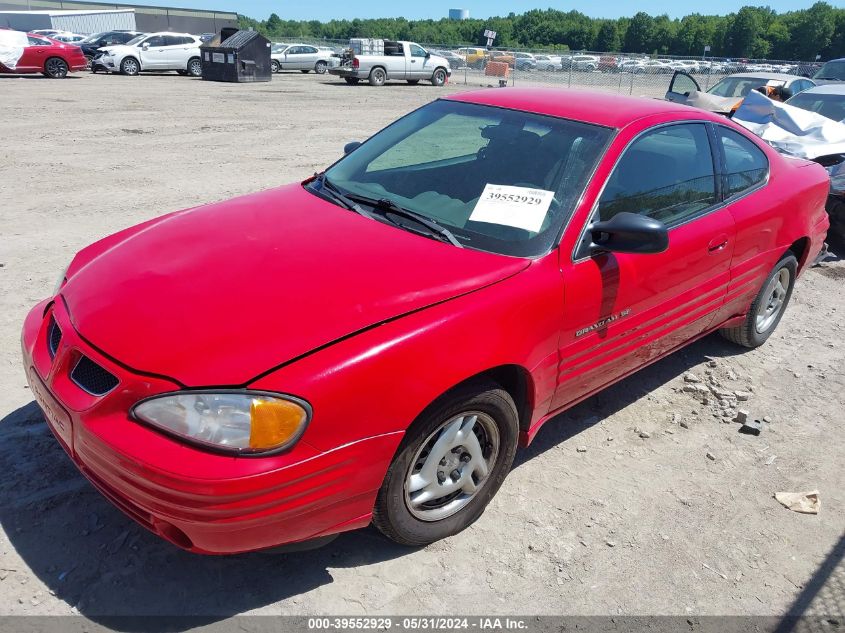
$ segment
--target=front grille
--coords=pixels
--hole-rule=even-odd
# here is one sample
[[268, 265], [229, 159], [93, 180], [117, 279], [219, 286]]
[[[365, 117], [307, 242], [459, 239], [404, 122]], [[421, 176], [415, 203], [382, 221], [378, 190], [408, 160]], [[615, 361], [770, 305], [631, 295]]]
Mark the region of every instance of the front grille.
[[70, 375], [72, 381], [85, 391], [92, 395], [99, 396], [104, 395], [116, 387], [119, 381], [115, 376], [85, 356], [81, 356]]
[[55, 357], [62, 337], [62, 333], [53, 316], [51, 316], [47, 332], [48, 351], [51, 359]]

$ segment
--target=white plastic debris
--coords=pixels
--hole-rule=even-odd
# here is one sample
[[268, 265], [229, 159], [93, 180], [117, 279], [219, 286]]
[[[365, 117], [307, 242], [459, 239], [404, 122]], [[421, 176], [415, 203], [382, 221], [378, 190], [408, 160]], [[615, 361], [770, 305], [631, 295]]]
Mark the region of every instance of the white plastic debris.
[[809, 514], [818, 514], [820, 510], [820, 505], [819, 492], [817, 490], [808, 492], [776, 492], [775, 499], [785, 507], [795, 512]]

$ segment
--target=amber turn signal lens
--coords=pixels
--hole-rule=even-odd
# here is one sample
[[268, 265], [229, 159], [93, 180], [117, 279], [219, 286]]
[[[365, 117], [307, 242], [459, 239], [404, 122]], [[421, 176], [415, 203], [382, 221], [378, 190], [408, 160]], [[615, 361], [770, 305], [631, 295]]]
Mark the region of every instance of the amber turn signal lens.
[[306, 420], [307, 415], [304, 409], [295, 403], [289, 401], [276, 399], [272, 400], [257, 397], [252, 400], [250, 410], [251, 422], [249, 442], [250, 449], [257, 450], [266, 450], [281, 446], [293, 438], [299, 431]]

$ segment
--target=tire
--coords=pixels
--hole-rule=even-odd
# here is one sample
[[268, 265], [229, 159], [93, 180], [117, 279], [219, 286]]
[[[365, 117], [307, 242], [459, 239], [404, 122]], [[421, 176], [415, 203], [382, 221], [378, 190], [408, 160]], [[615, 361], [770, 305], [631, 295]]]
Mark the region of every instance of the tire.
[[84, 55], [84, 56], [86, 60], [86, 70], [92, 70], [92, 65], [93, 59], [94, 59], [92, 55]]
[[834, 196], [829, 196], [826, 207], [830, 221], [829, 236], [839, 242], [840, 245], [845, 245], [845, 200]]
[[419, 80], [417, 79], [410, 79], [412, 80], [407, 80], [407, 83], [410, 85], [417, 85], [419, 84]]
[[327, 62], [323, 61], [318, 61], [315, 65], [314, 70], [317, 74], [322, 75], [327, 73], [328, 67]]
[[121, 61], [120, 68], [120, 72], [125, 75], [132, 76], [137, 76], [140, 71], [140, 67], [139, 63], [135, 58], [131, 57], [126, 57]]
[[[422, 546], [460, 532], [478, 519], [510, 471], [516, 450], [519, 426], [516, 406], [508, 393], [495, 383], [484, 381], [462, 387], [445, 396], [426, 410], [409, 428], [388, 470], [378, 494], [373, 513], [373, 524], [388, 538], [403, 545]], [[414, 494], [425, 495], [428, 487], [432, 495], [438, 494], [442, 486], [447, 494], [421, 503], [412, 499]], [[425, 471], [430, 469], [431, 480], [422, 488], [408, 492], [408, 482], [416, 480], [416, 486], [424, 481]], [[465, 486], [449, 489], [462, 481]], [[465, 487], [475, 488], [473, 492], [466, 492]]]
[[194, 57], [188, 60], [186, 72], [189, 76], [194, 77], [202, 77], [202, 60], [198, 57]]
[[384, 85], [386, 81], [386, 73], [384, 69], [380, 67], [376, 67], [371, 70], [369, 77], [369, 84], [372, 86], [380, 87]]
[[789, 303], [797, 274], [798, 261], [792, 251], [788, 251], [777, 263], [764, 282], [758, 294], [750, 306], [744, 322], [736, 327], [719, 329], [720, 334], [728, 340], [746, 348], [755, 348], [765, 343], [777, 327]]
[[43, 74], [47, 77], [57, 79], [65, 78], [69, 71], [68, 65], [63, 59], [56, 57], [50, 57], [45, 62]]
[[347, 84], [352, 85], [356, 85], [359, 83], [360, 79], [356, 77], [345, 77], [344, 79]]
[[446, 70], [442, 68], [437, 68], [432, 75], [431, 80], [432, 85], [439, 87], [443, 86], [446, 82], [448, 76]]
[[281, 67], [278, 61], [276, 60], [271, 60], [270, 66], [272, 74], [273, 73], [278, 73], [281, 71]]

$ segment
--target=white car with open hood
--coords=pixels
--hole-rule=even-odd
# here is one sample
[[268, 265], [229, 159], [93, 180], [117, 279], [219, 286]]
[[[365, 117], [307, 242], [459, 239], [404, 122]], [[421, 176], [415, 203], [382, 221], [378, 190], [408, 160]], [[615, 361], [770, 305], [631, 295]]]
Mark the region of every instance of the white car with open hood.
[[203, 45], [199, 37], [185, 33], [160, 32], [138, 36], [125, 44], [106, 47], [100, 50], [104, 53], [95, 60], [108, 70], [134, 76], [143, 71], [176, 71], [182, 74], [198, 77], [202, 75], [202, 65], [199, 46]]

